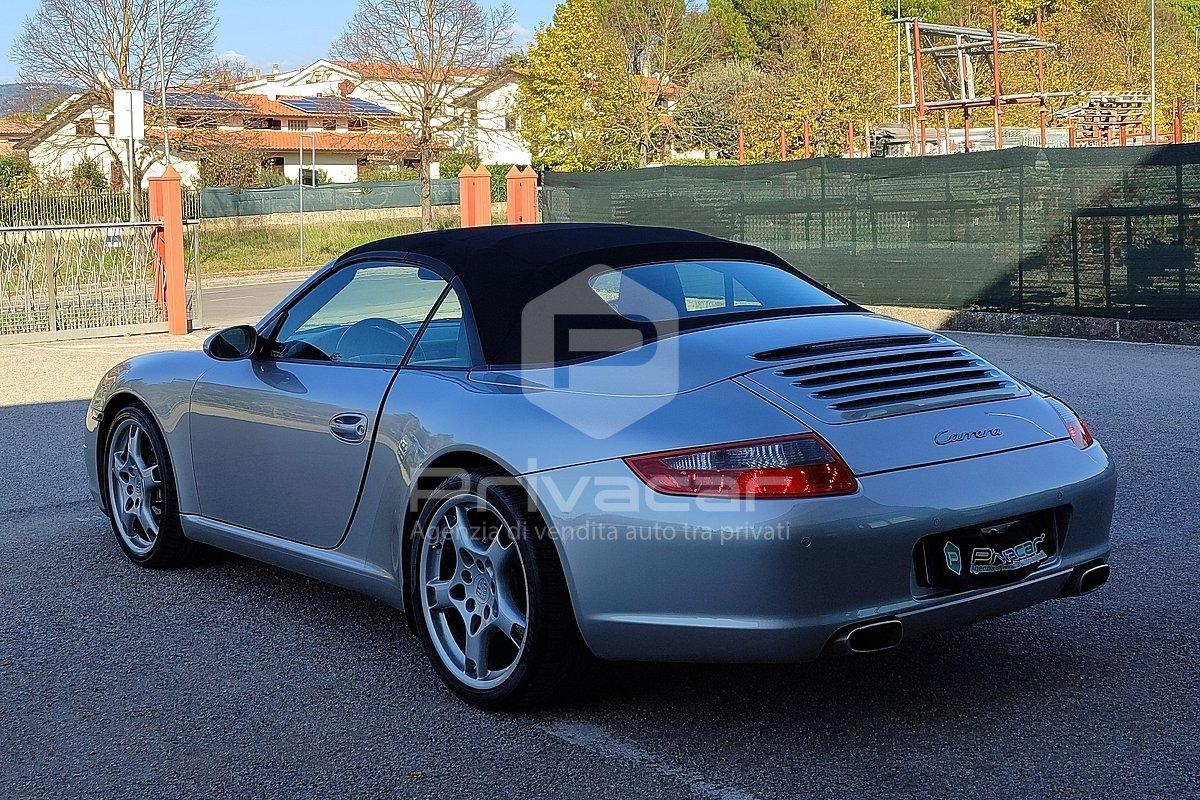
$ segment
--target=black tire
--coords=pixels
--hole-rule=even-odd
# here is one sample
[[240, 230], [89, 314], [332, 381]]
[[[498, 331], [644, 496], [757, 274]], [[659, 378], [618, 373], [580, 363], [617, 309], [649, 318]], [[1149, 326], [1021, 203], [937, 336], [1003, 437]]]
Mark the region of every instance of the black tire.
[[[118, 543], [125, 555], [133, 562], [148, 568], [166, 568], [180, 566], [192, 562], [198, 549], [196, 544], [187, 539], [182, 530], [174, 472], [165, 441], [156, 423], [148, 412], [140, 405], [129, 405], [119, 410], [107, 428], [99, 474], [105, 503], [105, 510]], [[159, 530], [148, 550], [141, 553], [131, 547], [121, 532], [112, 495], [113, 488], [109, 473], [115, 436], [127, 421], [135, 424], [146, 434], [159, 468], [161, 479], [155, 498], [160, 505], [161, 511], [157, 514]]]
[[[579, 685], [594, 660], [579, 634], [561, 564], [554, 544], [538, 514], [529, 510], [527, 495], [500, 472], [471, 471], [446, 479], [423, 505], [410, 538], [409, 602], [424, 650], [440, 679], [454, 694], [471, 705], [488, 711], [547, 704]], [[433, 643], [422, 601], [419, 572], [422, 544], [433, 515], [442, 501], [463, 491], [482, 497], [498, 511], [509, 525], [525, 566], [529, 611], [523, 649], [510, 675], [498, 686], [482, 690], [464, 683], [443, 661]]]

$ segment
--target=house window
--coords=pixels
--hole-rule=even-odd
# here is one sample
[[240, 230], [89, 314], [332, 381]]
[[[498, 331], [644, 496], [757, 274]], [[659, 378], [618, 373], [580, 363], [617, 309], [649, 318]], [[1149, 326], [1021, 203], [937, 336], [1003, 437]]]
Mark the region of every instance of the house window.
[[336, 120], [331, 118], [326, 118], [321, 121], [321, 128], [326, 131], [333, 131], [337, 129]]
[[508, 132], [516, 131], [518, 127], [518, 117], [514, 114], [506, 114], [504, 117], [504, 130]]
[[308, 128], [308, 121], [304, 119], [289, 119], [287, 122], [287, 129], [290, 131], [306, 131]]
[[284, 170], [284, 161], [283, 157], [270, 157], [262, 159], [262, 166], [264, 170], [279, 174], [283, 174]]
[[95, 135], [95, 125], [93, 120], [87, 119], [89, 120], [78, 120], [74, 123], [75, 135], [89, 137]]
[[353, 118], [349, 120], [348, 126], [348, 130], [355, 131], [364, 131], [368, 129], [368, 124], [366, 118]]
[[244, 128], [248, 129], [265, 130], [282, 130], [282, 123], [280, 119], [259, 117], [245, 117], [243, 124]]

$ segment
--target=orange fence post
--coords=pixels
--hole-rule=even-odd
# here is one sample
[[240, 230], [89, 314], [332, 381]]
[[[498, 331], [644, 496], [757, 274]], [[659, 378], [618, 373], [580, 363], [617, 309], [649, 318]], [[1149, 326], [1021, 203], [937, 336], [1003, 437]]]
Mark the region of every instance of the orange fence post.
[[472, 227], [489, 225], [491, 221], [490, 184], [490, 171], [481, 164], [476, 170], [465, 164], [459, 172], [459, 199], [460, 223], [462, 227]]
[[848, 152], [850, 158], [854, 158], [856, 154], [855, 129], [854, 122], [850, 121], [848, 124]]
[[783, 161], [787, 160], [788, 156], [788, 146], [787, 135], [785, 131], [781, 130], [780, 133], [779, 149], [780, 155], [780, 160]]
[[1073, 121], [1069, 123], [1068, 130], [1068, 148], [1076, 148], [1076, 127]]
[[1122, 124], [1119, 128], [1119, 145], [1123, 147], [1127, 146], [1127, 133], [1126, 126]]
[[506, 175], [506, 188], [507, 222], [511, 224], [525, 224], [537, 222], [537, 174], [531, 167], [520, 167], [512, 166]]
[[738, 131], [737, 148], [737, 156], [739, 165], [745, 165], [745, 135], [744, 128], [739, 127]]
[[156, 262], [156, 284], [164, 287], [166, 314], [169, 334], [180, 335], [188, 333], [181, 180], [177, 171], [168, 165], [162, 175], [149, 179], [149, 210], [151, 218], [160, 223], [154, 234], [153, 248]]
[[1183, 121], [1182, 98], [1177, 98], [1175, 104], [1173, 115], [1173, 140], [1175, 144], [1183, 143]]
[[811, 158], [810, 135], [810, 129], [809, 122], [806, 118], [803, 122], [802, 135], [802, 154], [804, 159]]

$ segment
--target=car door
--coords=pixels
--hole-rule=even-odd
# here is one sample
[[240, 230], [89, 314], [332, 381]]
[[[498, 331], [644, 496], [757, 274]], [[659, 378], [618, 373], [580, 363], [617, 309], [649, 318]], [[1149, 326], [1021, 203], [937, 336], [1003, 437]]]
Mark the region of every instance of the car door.
[[190, 410], [192, 451], [200, 513], [206, 517], [318, 547], [335, 547], [343, 536], [356, 502], [382, 402], [394, 375], [434, 305], [448, 287], [444, 280], [430, 270], [400, 263], [364, 263], [334, 271], [297, 298], [270, 324], [256, 358], [214, 363], [193, 388]]

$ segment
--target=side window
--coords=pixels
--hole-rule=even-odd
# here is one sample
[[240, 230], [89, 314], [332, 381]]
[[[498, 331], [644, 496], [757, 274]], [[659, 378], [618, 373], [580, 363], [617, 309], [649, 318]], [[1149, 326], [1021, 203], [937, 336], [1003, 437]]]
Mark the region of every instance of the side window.
[[461, 301], [456, 291], [451, 289], [435, 312], [417, 344], [407, 366], [458, 368], [472, 366], [467, 329], [464, 323]]
[[328, 277], [289, 308], [269, 350], [272, 357], [380, 366], [396, 366], [402, 361], [418, 330], [447, 284], [432, 271], [411, 266], [384, 264], [346, 268]]

